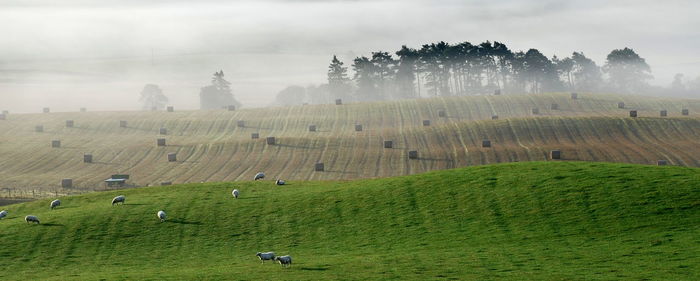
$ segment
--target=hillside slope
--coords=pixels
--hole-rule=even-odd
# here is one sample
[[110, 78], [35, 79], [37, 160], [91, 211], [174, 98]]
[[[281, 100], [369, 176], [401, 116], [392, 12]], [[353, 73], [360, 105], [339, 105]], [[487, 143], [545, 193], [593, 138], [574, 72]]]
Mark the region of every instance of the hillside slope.
[[[532, 162], [480, 166], [393, 178], [344, 182], [296, 182], [284, 187], [274, 186], [270, 181], [258, 182], [195, 184], [104, 192], [62, 198], [63, 206], [51, 211], [46, 200], [6, 206], [11, 215], [0, 221], [0, 260], [3, 265], [1, 280], [133, 279], [144, 280], [186, 279], [287, 280], [377, 280], [475, 279], [484, 280], [697, 280], [700, 276], [700, 239], [700, 170], [693, 168], [574, 162]], [[293, 255], [295, 263], [290, 270], [269, 264], [261, 265], [254, 255], [260, 250]], [[125, 194], [128, 202], [123, 206], [110, 206], [110, 199], [117, 194]], [[42, 225], [27, 225], [22, 219], [25, 214], [36, 214], [42, 221]], [[168, 222], [160, 223], [154, 214], [161, 209], [169, 214]], [[235, 187], [242, 191], [241, 199], [233, 199], [229, 193]]]
[[[35, 196], [51, 192], [65, 193], [86, 191], [102, 186], [102, 180], [116, 173], [130, 174], [134, 183], [139, 185], [158, 184], [163, 181], [188, 182], [246, 180], [259, 171], [265, 171], [269, 176], [297, 180], [333, 180], [397, 176], [434, 170], [502, 162], [547, 160], [548, 150], [561, 149], [566, 160], [602, 161], [652, 164], [661, 159], [668, 160], [671, 165], [700, 166], [700, 100], [672, 100], [626, 96], [582, 94], [578, 100], [571, 100], [567, 94], [538, 95], [460, 97], [342, 105], [299, 106], [235, 111], [143, 112], [108, 112], [29, 114], [12, 115], [0, 123], [0, 172], [0, 196], [16, 195]], [[72, 178], [77, 189], [61, 191], [58, 187], [61, 178]], [[93, 153], [94, 163], [83, 164], [82, 153]], [[313, 172], [315, 162], [325, 163], [326, 172]], [[490, 139], [494, 146], [488, 150], [481, 147], [481, 139]], [[641, 110], [637, 119], [627, 117], [629, 108]], [[418, 150], [419, 160], [408, 160], [408, 150]], [[265, 145], [266, 136], [277, 137], [277, 146]], [[383, 140], [394, 140], [394, 149], [382, 149]], [[169, 163], [165, 156], [177, 152], [178, 162]], [[156, 147], [158, 137], [166, 137], [167, 147]], [[670, 117], [658, 118], [658, 109], [667, 109]], [[61, 140], [62, 148], [50, 148], [53, 139]], [[66, 129], [64, 120], [74, 120], [75, 127]], [[680, 116], [681, 107], [690, 109], [690, 116]], [[33, 132], [35, 125], [44, 125], [44, 133]], [[308, 124], [318, 125], [318, 132], [308, 132]], [[617, 108], [617, 101], [626, 101], [626, 109]], [[168, 135], [157, 134], [161, 126], [168, 129]], [[363, 131], [355, 132], [354, 124], [363, 124]], [[445, 110], [447, 117], [439, 118], [437, 110]], [[127, 121], [127, 128], [119, 128], [119, 120]], [[533, 107], [540, 107], [540, 114], [530, 114]], [[431, 126], [422, 126], [423, 119], [431, 119]], [[252, 140], [251, 133], [259, 133], [262, 139]], [[557, 103], [560, 109], [550, 110], [551, 103]], [[245, 127], [237, 127], [237, 120], [245, 121]], [[499, 114], [499, 120], [490, 120], [492, 114]]]

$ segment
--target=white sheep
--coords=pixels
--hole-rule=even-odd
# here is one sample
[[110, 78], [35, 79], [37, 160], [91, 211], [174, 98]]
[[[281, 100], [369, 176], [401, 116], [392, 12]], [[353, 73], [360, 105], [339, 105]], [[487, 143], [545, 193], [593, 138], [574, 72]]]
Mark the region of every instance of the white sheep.
[[283, 180], [280, 179], [276, 180], [276, 185], [284, 185], [287, 183]]
[[234, 189], [232, 192], [233, 197], [237, 199], [239, 196], [239, 191], [238, 189]]
[[291, 266], [292, 262], [292, 257], [288, 255], [284, 255], [286, 256], [280, 256], [275, 258], [275, 260], [279, 262], [283, 267], [287, 267]]
[[25, 220], [27, 223], [34, 222], [37, 224], [41, 224], [40, 223], [39, 218], [33, 215], [27, 215], [25, 218]]
[[166, 213], [163, 211], [161, 210], [157, 212], [157, 217], [162, 221], [160, 222], [164, 222], [166, 219]]
[[114, 197], [112, 201], [112, 205], [114, 205], [118, 203], [122, 203], [122, 206], [125, 202], [125, 197], [124, 195], [120, 195], [115, 197]]
[[266, 253], [257, 252], [256, 255], [261, 261], [263, 264], [265, 260], [272, 260], [274, 261], [276, 256], [274, 252], [264, 252]]
[[0, 219], [1, 219], [7, 216], [8, 212], [6, 210], [2, 210], [1, 212], [0, 210]]
[[255, 182], [256, 181], [260, 179], [264, 179], [265, 178], [265, 174], [262, 172], [260, 172], [256, 174], [254, 178]]
[[55, 200], [53, 200], [50, 204], [50, 208], [53, 209], [61, 205], [61, 201], [57, 199]]

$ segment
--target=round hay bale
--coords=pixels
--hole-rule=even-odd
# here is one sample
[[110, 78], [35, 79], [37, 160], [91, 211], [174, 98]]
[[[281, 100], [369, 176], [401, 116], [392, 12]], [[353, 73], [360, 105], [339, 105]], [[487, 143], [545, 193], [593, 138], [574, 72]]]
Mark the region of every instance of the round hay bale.
[[311, 132], [316, 132], [317, 130], [317, 126], [315, 125], [309, 125], [308, 127], [308, 131]]
[[578, 98], [578, 94], [576, 92], [572, 92], [574, 93], [571, 93], [571, 99], [577, 100], [576, 99]]
[[559, 108], [558, 104], [556, 103], [552, 103], [551, 106], [551, 110], [558, 110]]
[[658, 160], [657, 163], [658, 166], [666, 166], [668, 164], [667, 161], [668, 160]]
[[623, 109], [625, 108], [625, 103], [623, 102], [618, 102], [618, 108]]
[[119, 126], [122, 128], [127, 128], [127, 123], [128, 125], [127, 121], [123, 120], [122, 120], [120, 121], [119, 122]]
[[165, 128], [160, 128], [159, 130], [159, 134], [162, 135], [167, 135], [167, 129]]
[[414, 150], [410, 151], [409, 150], [408, 155], [409, 159], [418, 159], [418, 152]]
[[164, 181], [159, 184], [162, 186], [167, 186], [172, 185], [172, 182], [170, 181]]
[[422, 122], [423, 126], [429, 126], [431, 125], [431, 121], [429, 120], [423, 120]]
[[442, 118], [446, 117], [446, 111], [444, 110], [438, 110], [438, 116], [440, 117], [444, 117]]
[[251, 139], [258, 139], [259, 137], [259, 133], [251, 133]]
[[358, 132], [363, 131], [363, 125], [357, 124], [355, 126], [355, 131]]
[[482, 140], [482, 147], [487, 148], [491, 147], [491, 143], [490, 140], [486, 139]]
[[50, 108], [46, 107], [42, 109], [43, 113], [50, 113]]
[[682, 109], [681, 113], [683, 113], [681, 114], [685, 116], [689, 115], [689, 109]]
[[60, 148], [61, 144], [61, 141], [59, 140], [52, 140], [51, 144], [52, 148]]
[[66, 178], [61, 180], [61, 184], [62, 188], [71, 188], [73, 187], [73, 183], [72, 179]]
[[561, 151], [559, 150], [551, 150], [550, 153], [550, 157], [552, 160], [561, 159]]
[[84, 154], [84, 160], [83, 158], [84, 163], [92, 163], [93, 159], [93, 155], [91, 154]]
[[235, 106], [233, 105], [228, 105], [227, 108], [228, 111], [235, 111]]
[[493, 120], [498, 120], [499, 118], [499, 116], [497, 115], [492, 115], [491, 118]]
[[72, 120], [66, 120], [66, 126], [67, 128], [71, 128], [74, 127], [74, 121]]
[[540, 113], [539, 108], [532, 108], [532, 114], [538, 114]]
[[276, 140], [275, 137], [267, 137], [266, 139], [266, 143], [269, 145], [274, 145], [276, 144]]
[[43, 132], [44, 130], [44, 129], [43, 125], [38, 125], [36, 126], [35, 127], [35, 132]]
[[243, 120], [237, 120], [237, 127], [245, 127], [245, 121]]
[[174, 112], [174, 107], [172, 106], [167, 106], [167, 112]]
[[342, 105], [342, 99], [336, 99], [335, 102], [336, 105]]
[[661, 110], [660, 113], [660, 117], [666, 117], [667, 115], [667, 110]]
[[637, 117], [638, 115], [636, 110], [632, 110], [629, 112], [629, 116], [632, 117]]
[[157, 146], [166, 146], [166, 139], [164, 138], [158, 138], [157, 141]]
[[501, 95], [501, 89], [495, 89], [494, 91], [494, 95]]

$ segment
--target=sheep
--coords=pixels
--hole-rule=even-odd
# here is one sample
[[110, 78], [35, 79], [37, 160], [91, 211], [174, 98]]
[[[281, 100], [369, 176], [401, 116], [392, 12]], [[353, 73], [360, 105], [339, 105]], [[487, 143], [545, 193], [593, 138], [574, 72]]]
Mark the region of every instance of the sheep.
[[257, 252], [256, 255], [261, 261], [261, 263], [265, 264], [264, 263], [265, 260], [275, 260], [275, 253], [273, 252], [264, 252], [266, 253]]
[[260, 179], [264, 179], [265, 177], [264, 173], [262, 172], [260, 172], [256, 174], [254, 178], [255, 182], [256, 181]]
[[50, 203], [50, 207], [52, 210], [57, 207], [61, 205], [61, 201], [57, 199], [55, 200], [54, 200]]
[[276, 185], [285, 185], [285, 181], [280, 179], [279, 178], [276, 182]]
[[233, 197], [237, 199], [239, 196], [239, 191], [238, 189], [234, 189], [232, 192]]
[[157, 212], [157, 217], [162, 221], [160, 222], [164, 222], [166, 219], [166, 213], [163, 211], [161, 210]]
[[0, 210], [0, 219], [1, 219], [7, 216], [8, 212], [6, 210], [2, 210], [1, 212]]
[[292, 262], [292, 257], [288, 255], [283, 256], [275, 257], [275, 260], [279, 262], [283, 267], [287, 267], [291, 266]]
[[112, 203], [112, 205], [119, 204], [117, 203], [122, 203], [122, 206], [125, 202], [125, 197], [124, 195], [120, 195], [118, 196], [113, 198]]
[[25, 218], [25, 220], [27, 223], [34, 222], [37, 224], [41, 224], [40, 223], [39, 218], [33, 215], [27, 215]]

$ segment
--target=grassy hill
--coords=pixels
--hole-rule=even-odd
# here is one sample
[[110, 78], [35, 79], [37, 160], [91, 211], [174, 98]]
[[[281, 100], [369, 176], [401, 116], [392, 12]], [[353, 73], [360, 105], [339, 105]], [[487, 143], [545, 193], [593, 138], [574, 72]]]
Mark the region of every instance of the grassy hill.
[[[694, 168], [575, 162], [528, 162], [470, 167], [394, 178], [348, 181], [294, 181], [283, 187], [275, 186], [271, 181], [193, 184], [102, 192], [62, 198], [63, 206], [51, 212], [48, 199], [6, 206], [11, 215], [0, 221], [0, 279], [165, 280], [169, 279], [294, 280], [422, 280], [437, 279], [498, 280], [697, 280], [700, 276], [700, 170]], [[259, 250], [293, 255], [295, 263], [290, 270], [270, 264], [261, 265], [254, 255]], [[127, 195], [127, 205], [110, 206], [111, 197], [119, 194]], [[38, 215], [42, 225], [28, 225], [21, 219], [28, 214]], [[165, 223], [158, 222], [155, 213], [163, 208], [171, 218]], [[242, 199], [233, 199], [229, 193], [235, 187], [242, 191]]]
[[[0, 156], [0, 196], [42, 197], [48, 194], [83, 192], [102, 186], [102, 181], [114, 173], [131, 174], [133, 183], [140, 185], [156, 185], [164, 181], [179, 183], [248, 180], [258, 171], [265, 171], [269, 176], [297, 180], [334, 180], [398, 176], [435, 170], [503, 162], [528, 161], [545, 161], [549, 150], [561, 149], [565, 160], [600, 161], [652, 164], [661, 158], [673, 165], [700, 167], [700, 101], [597, 94], [580, 94], [578, 100], [572, 100], [567, 93], [534, 95], [455, 97], [341, 105], [320, 105], [241, 110], [237, 111], [105, 112], [32, 114], [10, 114], [7, 120], [0, 121]], [[61, 178], [72, 178], [76, 189], [64, 190], [58, 188]], [[82, 163], [83, 153], [93, 153], [94, 163]], [[326, 172], [313, 172], [315, 162], [325, 163]], [[177, 152], [178, 162], [167, 163], [166, 154]], [[157, 148], [155, 140], [164, 136], [169, 146]], [[266, 136], [276, 136], [278, 145], [265, 145]], [[382, 149], [383, 140], [394, 140], [394, 149]], [[481, 147], [481, 139], [490, 139], [494, 147], [486, 149]], [[419, 159], [408, 160], [408, 150], [418, 150]], [[629, 109], [639, 110], [639, 118], [628, 118]], [[50, 148], [53, 139], [61, 140], [62, 148]], [[669, 117], [658, 118], [660, 108], [668, 110]], [[65, 120], [74, 120], [75, 128], [65, 128]], [[310, 123], [318, 126], [318, 132], [308, 132]], [[44, 132], [34, 132], [35, 125], [44, 125]], [[169, 129], [166, 136], [157, 134], [161, 127]], [[690, 116], [680, 116], [683, 108], [690, 109]], [[251, 140], [251, 133], [259, 133], [262, 139]], [[363, 125], [363, 132], [354, 131], [355, 124]], [[129, 122], [127, 128], [118, 127], [121, 120]], [[625, 110], [617, 107], [619, 101], [625, 101]], [[438, 110], [446, 111], [446, 117], [438, 117]], [[245, 121], [245, 127], [237, 127], [237, 120]], [[422, 120], [431, 120], [431, 126], [423, 126]], [[537, 107], [541, 114], [532, 114], [531, 109]], [[560, 109], [552, 110], [551, 103], [557, 103]], [[493, 114], [499, 115], [499, 120], [490, 120]]]

